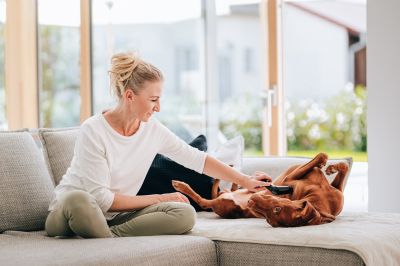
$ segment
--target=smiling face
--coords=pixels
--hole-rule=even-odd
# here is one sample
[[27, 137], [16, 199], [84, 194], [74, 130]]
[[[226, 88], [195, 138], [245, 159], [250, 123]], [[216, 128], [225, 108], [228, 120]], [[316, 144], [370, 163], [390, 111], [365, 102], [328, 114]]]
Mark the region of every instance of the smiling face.
[[261, 192], [254, 194], [250, 199], [248, 204], [250, 209], [254, 212], [261, 215], [266, 218], [267, 222], [274, 227], [288, 227], [306, 225], [310, 220], [314, 218], [316, 214], [316, 210], [309, 204], [307, 200], [300, 200], [292, 201], [288, 199], [264, 194]]
[[146, 81], [144, 84], [142, 89], [137, 93], [135, 93], [131, 90], [126, 91], [127, 95], [125, 96], [130, 104], [130, 108], [133, 115], [140, 121], [147, 122], [154, 112], [160, 112], [160, 99], [162, 91], [163, 82], [159, 81]]

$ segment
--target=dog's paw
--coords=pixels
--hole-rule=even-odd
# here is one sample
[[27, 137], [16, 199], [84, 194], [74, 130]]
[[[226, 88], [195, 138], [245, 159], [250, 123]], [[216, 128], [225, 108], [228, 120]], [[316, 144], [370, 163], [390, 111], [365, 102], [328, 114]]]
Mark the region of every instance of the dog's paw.
[[328, 159], [328, 155], [324, 153], [319, 153], [317, 156], [318, 163], [317, 166], [319, 168], [323, 168], [326, 164]]
[[343, 173], [348, 171], [349, 170], [349, 166], [345, 163], [343, 162], [341, 162], [337, 164], [336, 167], [338, 171]]
[[188, 187], [188, 185], [184, 182], [176, 180], [172, 180], [172, 185], [177, 191], [181, 192], [185, 191]]
[[336, 167], [336, 165], [329, 165], [326, 169], [325, 171], [327, 175], [330, 175], [336, 173], [338, 171]]
[[336, 164], [330, 165], [328, 166], [325, 171], [327, 175], [330, 175], [335, 173], [340, 172], [344, 173], [348, 171], [349, 168], [347, 164], [343, 162], [341, 162]]
[[189, 191], [190, 191], [190, 186], [184, 182], [176, 180], [172, 180], [172, 185], [175, 189], [177, 191], [181, 192], [185, 194]]

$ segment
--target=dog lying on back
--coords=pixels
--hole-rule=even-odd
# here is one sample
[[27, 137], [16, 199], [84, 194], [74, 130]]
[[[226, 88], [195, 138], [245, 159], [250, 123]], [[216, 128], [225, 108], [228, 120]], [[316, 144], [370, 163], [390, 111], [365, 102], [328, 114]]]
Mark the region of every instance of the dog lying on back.
[[273, 184], [280, 186], [290, 186], [293, 190], [292, 194], [282, 195], [274, 195], [268, 190], [255, 193], [251, 192], [246, 189], [237, 189], [237, 185], [233, 183], [231, 192], [222, 192], [218, 193], [219, 180], [215, 180], [212, 190], [212, 199], [205, 199], [192, 190], [190, 186], [183, 182], [177, 181], [173, 181], [173, 185], [176, 190], [190, 197], [204, 209], [212, 209], [215, 213], [224, 218], [265, 218], [270, 225], [274, 227], [289, 227], [321, 224], [333, 221], [343, 208], [343, 198], [344, 180], [347, 174], [349, 168], [347, 164], [342, 162], [328, 166], [325, 171], [328, 175], [337, 173], [334, 179], [330, 184], [321, 169], [326, 164], [328, 157], [325, 153], [320, 153], [308, 163], [291, 167], [274, 180]]

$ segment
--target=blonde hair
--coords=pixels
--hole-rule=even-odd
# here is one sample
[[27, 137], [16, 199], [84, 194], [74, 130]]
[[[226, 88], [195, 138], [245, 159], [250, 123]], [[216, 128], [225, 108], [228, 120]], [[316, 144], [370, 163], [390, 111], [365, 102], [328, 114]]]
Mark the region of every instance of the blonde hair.
[[151, 64], [144, 61], [139, 58], [137, 54], [131, 53], [119, 53], [112, 56], [111, 61], [111, 69], [109, 70], [110, 80], [110, 92], [114, 95], [120, 100], [122, 99], [122, 96], [127, 89], [131, 89], [135, 94], [139, 94], [140, 91], [144, 88], [143, 84], [147, 81], [151, 81], [154, 82], [159, 81], [163, 81], [163, 76], [160, 70], [156, 67]]

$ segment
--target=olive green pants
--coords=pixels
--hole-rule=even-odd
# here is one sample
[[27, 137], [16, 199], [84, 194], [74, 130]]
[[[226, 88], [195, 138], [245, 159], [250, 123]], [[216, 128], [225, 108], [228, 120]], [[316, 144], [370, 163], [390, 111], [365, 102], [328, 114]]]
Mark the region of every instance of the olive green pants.
[[94, 197], [88, 193], [83, 191], [73, 191], [65, 193], [58, 203], [54, 210], [49, 213], [46, 220], [45, 229], [49, 236], [72, 236], [77, 235], [86, 238], [94, 238], [117, 237], [140, 236], [174, 234], [182, 234], [192, 229], [194, 225], [196, 214], [194, 209], [190, 204], [175, 202], [165, 202], [153, 205], [137, 211], [120, 213], [110, 221], [106, 220]]

